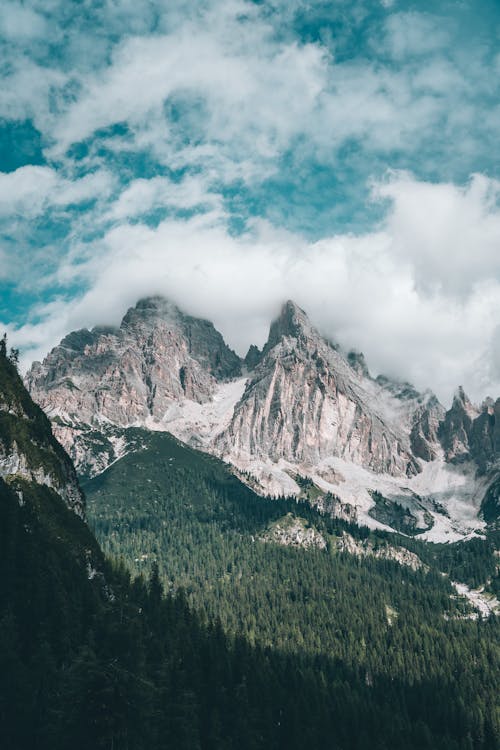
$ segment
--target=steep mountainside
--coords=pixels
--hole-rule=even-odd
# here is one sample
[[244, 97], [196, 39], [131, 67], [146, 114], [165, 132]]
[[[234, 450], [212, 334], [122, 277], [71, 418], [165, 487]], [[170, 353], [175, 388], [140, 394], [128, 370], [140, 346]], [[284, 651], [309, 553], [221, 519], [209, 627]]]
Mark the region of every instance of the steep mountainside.
[[[84, 517], [84, 498], [78, 482], [75, 470], [68, 456], [58, 441], [54, 438], [50, 422], [39, 406], [34, 403], [25, 389], [14, 365], [7, 357], [3, 356], [1, 360], [0, 373], [0, 477], [14, 488], [20, 485], [36, 485], [49, 489], [50, 493], [59, 497], [68, 509], [82, 518]], [[22, 493], [19, 489], [19, 499], [22, 504]]]
[[272, 325], [266, 346], [241, 399], [235, 408], [231, 424], [216, 440], [216, 448], [238, 459], [242, 456], [315, 465], [324, 458], [338, 456], [379, 473], [387, 473], [394, 476], [411, 476], [419, 472], [419, 467], [412, 454], [409, 438], [394, 419], [388, 419], [384, 411], [374, 408], [374, 392], [365, 387], [366, 376], [358, 374], [344, 357], [312, 327], [303, 311], [289, 301]]
[[[199, 404], [209, 401], [217, 389], [218, 384], [241, 373], [241, 361], [226, 345], [211, 323], [182, 314], [174, 305], [160, 298], [150, 298], [142, 301], [125, 316], [119, 328], [98, 328], [71, 333], [48, 355], [43, 364], [35, 363], [28, 374], [26, 383], [33, 397], [50, 416], [58, 415], [61, 419], [55, 423], [55, 432], [79, 467], [86, 463], [89, 454], [104, 452], [101, 464], [97, 458], [97, 468], [103, 468], [120, 448], [111, 429], [107, 435], [107, 425], [123, 427], [159, 422], [172, 404], [185, 400]], [[97, 425], [97, 433], [84, 428]], [[101, 428], [105, 438], [100, 435]]]
[[[50, 422], [40, 408], [30, 398], [14, 365], [6, 356], [0, 356], [0, 496], [4, 512], [10, 507], [10, 512], [20, 526], [19, 536], [15, 545], [27, 546], [29, 541], [36, 546], [39, 537], [54, 546], [69, 566], [80, 570], [89, 579], [104, 585], [102, 578], [103, 558], [96, 542], [85, 523], [85, 501], [71, 460], [53, 435]], [[13, 541], [6, 536], [4, 540], [7, 545]], [[72, 543], [65, 548], [64, 542], [70, 539]]]
[[25, 379], [32, 395], [51, 416], [55, 433], [72, 456], [81, 474], [92, 476], [129, 451], [138, 449], [131, 426], [168, 431], [188, 444], [218, 456], [232, 464], [253, 487], [267, 494], [300, 494], [301, 478], [308, 477], [317, 488], [316, 499], [329, 492], [355, 508], [359, 521], [371, 526], [400, 529], [403, 516], [407, 530], [434, 540], [454, 540], [482, 528], [481, 507], [489, 488], [498, 477], [500, 453], [500, 401], [486, 400], [480, 409], [474, 408], [460, 388], [448, 413], [430, 391], [420, 393], [410, 385], [381, 376], [372, 378], [362, 353], [345, 352], [318, 333], [302, 310], [289, 300], [273, 324], [262, 352], [252, 346], [243, 363], [226, 345], [210, 323], [186, 316], [166, 300], [155, 298], [142, 301], [127, 313], [119, 329], [97, 329], [70, 334], [48, 355], [43, 364], [35, 363]]

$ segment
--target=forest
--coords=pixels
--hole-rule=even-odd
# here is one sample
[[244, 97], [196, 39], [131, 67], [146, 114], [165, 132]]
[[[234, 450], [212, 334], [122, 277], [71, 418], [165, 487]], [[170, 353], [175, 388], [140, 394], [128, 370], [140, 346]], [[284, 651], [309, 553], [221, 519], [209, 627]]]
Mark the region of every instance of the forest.
[[[97, 478], [86, 482], [89, 518], [102, 547], [111, 558], [122, 561], [137, 575], [157, 565], [166, 590], [173, 593], [181, 589], [188, 603], [207, 623], [218, 622], [231, 638], [243, 637], [250, 645], [326, 662], [332, 658], [373, 688], [378, 681], [412, 686], [454, 684], [457, 675], [461, 675], [461, 685], [469, 684], [462, 699], [464, 708], [492, 690], [477, 715], [489, 715], [492, 727], [499, 717], [494, 674], [500, 665], [499, 623], [495, 617], [488, 622], [474, 621], [467, 603], [457, 598], [449, 578], [475, 585], [489, 581], [491, 590], [498, 590], [498, 568], [495, 548], [499, 534], [492, 528], [487, 539], [452, 545], [430, 545], [415, 538], [371, 531], [319, 513], [302, 500], [261, 498], [240, 482], [219, 460], [191, 449], [166, 434], [138, 435], [144, 450], [126, 456]], [[285, 547], [262, 541], [266, 530], [289, 512], [320, 532], [328, 542], [326, 550]], [[361, 558], [339, 551], [334, 543], [345, 531], [360, 541], [369, 538], [375, 549], [397, 544], [417, 554], [422, 562], [421, 569], [415, 571], [392, 560]], [[425, 710], [432, 713], [436, 707], [431, 705]]]

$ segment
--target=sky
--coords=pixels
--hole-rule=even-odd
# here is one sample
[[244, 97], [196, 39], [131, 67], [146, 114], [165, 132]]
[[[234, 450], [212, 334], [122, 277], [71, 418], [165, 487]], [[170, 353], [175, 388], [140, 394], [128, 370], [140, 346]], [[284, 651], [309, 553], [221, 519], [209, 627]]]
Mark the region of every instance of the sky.
[[345, 348], [363, 351], [374, 375], [382, 372], [433, 389], [446, 405], [459, 384], [477, 401], [500, 393], [500, 4], [495, 0], [334, 0], [328, 2], [215, 0], [2, 0], [0, 10], [0, 327], [21, 350], [23, 367], [42, 357], [70, 330], [119, 322], [127, 308], [146, 295], [165, 294], [188, 313], [209, 318], [242, 356], [251, 343], [262, 345], [281, 303], [290, 298], [303, 307], [322, 332]]

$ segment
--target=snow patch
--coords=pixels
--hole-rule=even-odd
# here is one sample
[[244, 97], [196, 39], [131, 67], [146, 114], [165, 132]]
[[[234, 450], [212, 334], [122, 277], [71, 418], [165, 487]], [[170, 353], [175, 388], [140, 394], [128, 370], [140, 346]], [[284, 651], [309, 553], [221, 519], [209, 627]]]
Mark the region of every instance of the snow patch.
[[432, 528], [419, 534], [418, 538], [433, 542], [453, 542], [480, 535], [486, 524], [478, 516], [479, 507], [487, 486], [487, 478], [477, 478], [475, 468], [472, 464], [450, 465], [439, 459], [429, 463], [422, 462], [422, 472], [414, 477], [394, 477], [388, 474], [377, 474], [354, 463], [335, 457], [324, 459], [314, 466], [307, 464], [295, 464], [282, 460], [275, 462], [240, 455], [236, 458], [229, 453], [221, 457], [244, 474], [250, 474], [259, 492], [272, 496], [299, 495], [300, 489], [290, 474], [298, 474], [309, 477], [322, 491], [334, 494], [344, 503], [348, 503], [356, 508], [359, 524], [374, 529], [393, 531], [391, 527], [373, 518], [369, 512], [375, 504], [370, 493], [376, 491], [389, 500], [410, 509], [421, 523], [424, 513], [432, 518]]
[[500, 602], [496, 597], [484, 593], [484, 587], [477, 589], [472, 589], [463, 583], [451, 581], [458, 594], [468, 599], [472, 606], [478, 613], [476, 618], [487, 619], [493, 614], [500, 615]]
[[202, 449], [207, 449], [215, 437], [228, 426], [234, 412], [234, 408], [243, 395], [248, 378], [243, 377], [226, 383], [219, 384], [211, 399], [202, 404], [188, 399], [172, 402], [161, 420], [148, 419], [142, 426], [155, 431], [168, 431], [180, 440], [194, 447]]

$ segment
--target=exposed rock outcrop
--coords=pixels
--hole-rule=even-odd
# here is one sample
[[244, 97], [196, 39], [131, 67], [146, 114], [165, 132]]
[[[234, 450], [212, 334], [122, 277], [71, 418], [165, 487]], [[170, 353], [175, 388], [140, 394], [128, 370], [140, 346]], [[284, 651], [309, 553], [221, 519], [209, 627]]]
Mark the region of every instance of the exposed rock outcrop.
[[444, 408], [433, 394], [430, 394], [429, 398], [422, 404], [416, 408], [412, 418], [412, 425], [410, 435], [411, 446], [413, 453], [416, 457], [428, 462], [437, 459], [441, 452], [441, 448], [439, 440], [439, 432], [440, 426], [445, 414]]
[[324, 537], [312, 526], [308, 525], [304, 519], [296, 517], [289, 513], [283, 518], [275, 522], [260, 538], [260, 541], [278, 544], [284, 546], [301, 547], [307, 549], [315, 548], [322, 550], [326, 549], [327, 543]]
[[[80, 424], [99, 426], [103, 423], [124, 427], [162, 419], [169, 405], [185, 399], [202, 404], [210, 399], [219, 382], [240, 375], [242, 362], [228, 347], [211, 323], [184, 315], [172, 304], [161, 298], [150, 298], [140, 302], [126, 314], [119, 328], [95, 328], [91, 331], [84, 330], [68, 335], [45, 359], [43, 364], [35, 363], [26, 376], [26, 383], [33, 397], [55, 421], [54, 429], [67, 448], [78, 437]], [[76, 426], [75, 435], [71, 435], [72, 425]]]
[[318, 497], [315, 503], [315, 506], [320, 512], [330, 516], [347, 522], [348, 523], [356, 524], [358, 520], [358, 516], [356, 507], [349, 503], [344, 503], [337, 497], [329, 493], [327, 493]]
[[435, 538], [445, 538], [443, 522], [453, 534], [470, 533], [488, 487], [496, 480], [500, 463], [500, 401], [488, 400], [477, 410], [460, 388], [448, 412], [430, 391], [419, 392], [409, 383], [380, 375], [373, 379], [363, 355], [353, 350], [347, 354], [313, 328], [305, 312], [289, 300], [271, 325], [263, 351], [252, 345], [243, 361], [229, 349], [211, 323], [186, 315], [170, 302], [158, 297], [143, 300], [127, 312], [119, 328], [102, 327], [70, 333], [41, 363], [34, 363], [25, 380], [34, 398], [50, 415], [55, 435], [68, 451], [82, 474], [94, 475], [128, 451], [136, 449], [131, 431], [135, 427], [166, 430], [192, 446], [212, 453], [230, 463], [261, 493], [301, 495], [297, 476], [309, 477], [318, 490], [307, 500], [316, 505], [330, 492], [341, 504], [327, 512], [353, 522], [391, 524], [373, 517], [372, 491], [380, 491], [392, 504], [402, 497], [411, 516], [415, 497], [421, 497], [415, 508], [420, 519], [425, 507], [430, 517], [418, 530], [430, 529], [436, 512], [440, 517]]
[[14, 365], [4, 357], [0, 357], [0, 477], [9, 483], [19, 479], [38, 485], [43, 485], [52, 489], [61, 497], [67, 507], [81, 517], [84, 517], [84, 497], [81, 491], [74, 468], [67, 454], [53, 435], [50, 422], [42, 411], [31, 399], [26, 391]]
[[446, 412], [444, 420], [440, 428], [440, 438], [448, 461], [458, 462], [470, 459], [470, 439], [472, 431], [472, 425], [479, 415], [462, 388], [460, 386], [454, 397], [450, 410]]
[[221, 453], [237, 456], [253, 456], [313, 465], [327, 456], [338, 456], [375, 471], [398, 475], [413, 475], [419, 471], [419, 465], [412, 454], [408, 436], [378, 408], [373, 392], [374, 385], [370, 382], [369, 388], [343, 355], [311, 326], [304, 312], [289, 300], [284, 306], [279, 317], [272, 323], [268, 340], [264, 348], [262, 357], [240, 401], [236, 406], [231, 424], [216, 440], [214, 448]]
[[418, 556], [405, 548], [388, 544], [376, 545], [368, 539], [363, 541], [357, 540], [347, 532], [343, 532], [342, 535], [334, 540], [333, 544], [336, 549], [341, 552], [345, 552], [360, 557], [373, 557], [377, 559], [381, 559], [390, 560], [411, 568], [414, 571], [427, 568]]
[[252, 344], [249, 348], [244, 360], [244, 364], [249, 370], [253, 370], [257, 365], [260, 361], [262, 354], [258, 347]]

